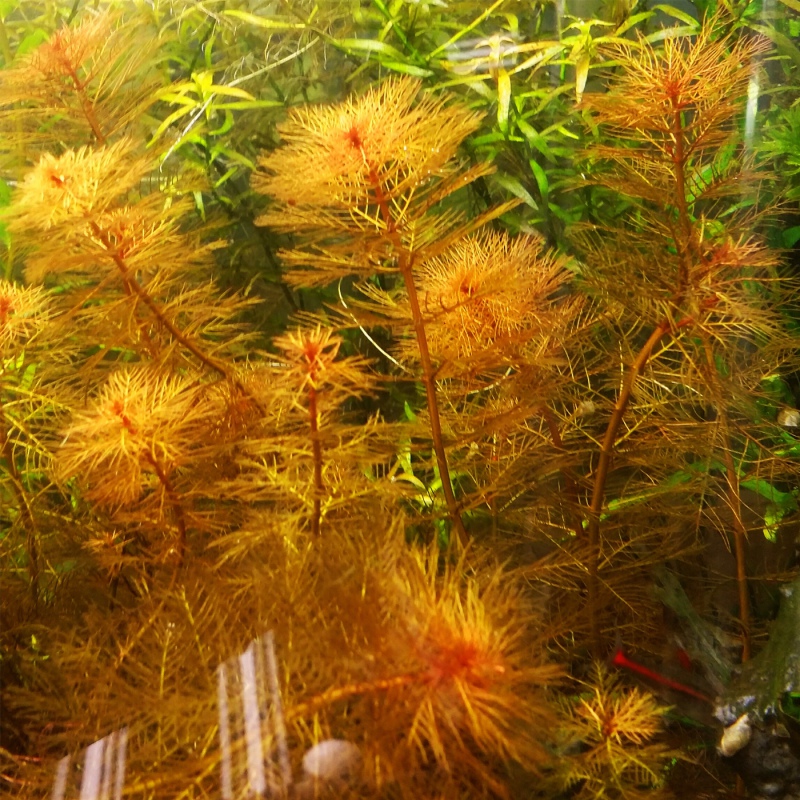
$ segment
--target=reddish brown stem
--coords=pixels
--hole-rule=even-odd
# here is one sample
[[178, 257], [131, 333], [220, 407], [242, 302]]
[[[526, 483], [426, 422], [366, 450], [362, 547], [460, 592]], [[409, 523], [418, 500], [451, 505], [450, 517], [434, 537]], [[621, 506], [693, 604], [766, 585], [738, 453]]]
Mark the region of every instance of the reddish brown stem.
[[422, 678], [419, 674], [407, 674], [373, 681], [364, 681], [330, 689], [306, 701], [292, 706], [286, 709], [285, 717], [287, 722], [299, 718], [305, 717], [326, 706], [358, 695], [367, 694], [399, 688], [421, 682]]
[[[696, 231], [693, 225], [686, 198], [686, 184], [685, 167], [687, 158], [683, 115], [684, 109], [678, 99], [673, 97], [672, 134], [675, 144], [673, 156], [673, 162], [675, 173], [675, 199], [677, 207], [679, 225], [685, 238], [685, 247], [678, 246], [679, 264], [678, 294], [683, 294], [689, 282], [690, 260], [692, 255], [697, 256], [699, 250]], [[665, 213], [669, 216], [669, 209], [665, 209]]]
[[314, 494], [312, 518], [312, 533], [315, 537], [320, 535], [321, 517], [321, 500], [324, 488], [322, 469], [322, 450], [319, 435], [319, 423], [317, 405], [317, 391], [312, 385], [309, 390], [309, 419], [311, 435], [313, 461], [314, 483], [313, 490]]
[[619, 428], [627, 408], [636, 380], [648, 361], [655, 347], [671, 327], [669, 319], [664, 319], [653, 331], [647, 341], [640, 350], [626, 377], [603, 439], [597, 468], [595, 474], [588, 521], [588, 539], [590, 550], [587, 586], [592, 640], [594, 649], [599, 652], [601, 641], [599, 626], [599, 581], [600, 539], [600, 519], [605, 497], [605, 488], [612, 460]]
[[164, 313], [155, 301], [131, 274], [125, 261], [113, 246], [105, 233], [95, 221], [89, 221], [91, 229], [114, 262], [121, 274], [125, 287], [133, 292], [144, 304], [148, 308], [160, 325], [168, 331], [174, 339], [206, 366], [221, 375], [252, 401], [261, 414], [265, 414], [265, 410], [262, 405], [244, 386], [240, 381], [233, 376], [228, 366], [222, 362], [206, 354], [180, 331]]
[[179, 566], [183, 563], [187, 546], [187, 530], [184, 511], [177, 493], [163, 468], [156, 458], [151, 454], [147, 454], [144, 459], [150, 464], [163, 487], [168, 497], [175, 521], [178, 528], [179, 536], [178, 548]]
[[403, 278], [412, 315], [412, 321], [419, 352], [430, 422], [431, 436], [443, 492], [449, 515], [461, 544], [466, 545], [468, 538], [453, 490], [442, 430], [437, 395], [435, 373], [428, 344], [425, 322], [421, 309], [413, 272], [413, 254], [406, 249], [397, 234], [395, 222], [379, 177], [375, 169], [370, 169], [370, 176], [376, 200], [388, 233], [398, 254], [399, 270]]
[[726, 440], [723, 444], [726, 469], [726, 479], [728, 490], [728, 501], [733, 514], [734, 530], [734, 548], [736, 567], [736, 575], [739, 606], [739, 620], [741, 629], [742, 645], [741, 662], [749, 660], [750, 656], [750, 605], [747, 574], [746, 569], [746, 546], [747, 533], [742, 519], [741, 500], [738, 478], [726, 434]]
[[85, 91], [85, 84], [81, 82], [77, 74], [74, 70], [70, 70], [70, 76], [74, 84], [76, 92], [81, 104], [81, 108], [88, 123], [98, 143], [103, 146], [106, 142], [106, 138], [101, 129], [95, 114], [92, 103]]
[[436, 390], [435, 374], [428, 346], [424, 319], [421, 310], [409, 258], [403, 257], [401, 261], [401, 273], [404, 279], [412, 314], [412, 318], [419, 351], [430, 421], [432, 440], [443, 491], [451, 520], [455, 528], [458, 538], [462, 545], [466, 545], [468, 539], [452, 487], [449, 469], [441, 426]]
[[[605, 497], [605, 489], [619, 428], [627, 408], [637, 378], [646, 365], [658, 343], [669, 330], [679, 328], [692, 323], [692, 318], [685, 318], [674, 324], [668, 315], [657, 325], [639, 352], [626, 377], [604, 436], [595, 476], [588, 521], [590, 552], [588, 587], [591, 633], [594, 648], [599, 654], [601, 641], [599, 626], [599, 599], [600, 519]], [[679, 271], [677, 285], [671, 303], [673, 310], [679, 308], [689, 282], [692, 253], [697, 253], [696, 233], [691, 218], [686, 198], [686, 185], [685, 166], [687, 158], [683, 114], [684, 109], [680, 98], [673, 97], [672, 136], [674, 143], [673, 155], [675, 198], [679, 229], [685, 240], [683, 244], [679, 241], [679, 233], [675, 233], [675, 243], [679, 259]], [[668, 216], [670, 212], [667, 207], [665, 212]]]

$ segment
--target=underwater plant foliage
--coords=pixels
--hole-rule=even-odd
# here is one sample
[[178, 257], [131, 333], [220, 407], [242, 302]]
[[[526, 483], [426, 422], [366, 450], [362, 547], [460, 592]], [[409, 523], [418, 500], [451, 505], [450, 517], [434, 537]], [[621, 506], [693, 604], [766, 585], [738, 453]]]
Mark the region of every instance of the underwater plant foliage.
[[[99, 3], [13, 56], [0, 73], [0, 174], [9, 190], [0, 218], [4, 276], [0, 281], [0, 681], [0, 782], [11, 797], [77, 797], [630, 798], [671, 796], [669, 765], [690, 759], [678, 714], [697, 718], [713, 751], [713, 699], [724, 694], [734, 665], [765, 646], [762, 587], [789, 579], [798, 467], [792, 383], [798, 371], [797, 282], [763, 234], [779, 212], [777, 179], [741, 136], [751, 77], [773, 50], [767, 39], [743, 35], [722, 9], [682, 36], [624, 38], [625, 29], [583, 45], [610, 67], [597, 84], [576, 77], [574, 113], [585, 126], [570, 179], [557, 189], [575, 197], [562, 216], [525, 219], [531, 195], [485, 158], [485, 117], [462, 91], [433, 91], [410, 25], [396, 8], [395, 33], [417, 61], [334, 102], [312, 102], [320, 39], [350, 56], [360, 46], [341, 34], [337, 9], [278, 8], [273, 17], [223, 3], [195, 63], [193, 4], [135, 8]], [[274, 98], [213, 68], [214, 43], [241, 30], [276, 36]], [[675, 644], [698, 672], [676, 681], [638, 663], [657, 664]], [[438, 3], [418, 3], [414, 14], [439, 18]], [[684, 711], [674, 690], [704, 706]], [[532, 166], [542, 200], [548, 177]], [[493, 66], [499, 105], [504, 68]]]

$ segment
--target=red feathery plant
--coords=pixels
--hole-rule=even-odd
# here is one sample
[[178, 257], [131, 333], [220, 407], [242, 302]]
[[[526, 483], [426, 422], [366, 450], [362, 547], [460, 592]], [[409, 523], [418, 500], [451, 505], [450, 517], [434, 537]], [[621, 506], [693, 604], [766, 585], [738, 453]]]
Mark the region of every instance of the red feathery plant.
[[[75, 412], [58, 453], [57, 470], [62, 481], [78, 475], [84, 498], [100, 508], [128, 507], [131, 522], [148, 518], [162, 530], [173, 529], [178, 533], [157, 558], [164, 561], [171, 553], [182, 561], [187, 547], [187, 516], [176, 481], [182, 469], [196, 462], [199, 456], [209, 457], [206, 442], [219, 409], [205, 399], [200, 385], [193, 379], [164, 377], [148, 368], [115, 371], [86, 410]], [[171, 524], [163, 519], [164, 508], [169, 509], [173, 518]], [[146, 495], [146, 505], [140, 502]], [[157, 488], [153, 491], [153, 478]]]
[[[85, 14], [79, 25], [61, 27], [48, 40], [26, 55], [19, 57], [0, 74], [0, 154], [10, 153], [21, 167], [19, 159], [33, 160], [36, 153], [63, 148], [63, 142], [103, 145], [140, 126], [145, 111], [153, 102], [158, 76], [153, 57], [159, 43], [153, 32], [138, 24], [122, 24], [112, 13]], [[42, 125], [43, 121], [58, 116], [58, 125]]]
[[[622, 378], [617, 387], [596, 386], [595, 402], [610, 413], [590, 475], [587, 509], [589, 606], [595, 644], [600, 641], [601, 563], [614, 567], [604, 529], [615, 520], [608, 497], [624, 492], [639, 519], [631, 525], [643, 528], [642, 505], [673, 477], [688, 469], [687, 477], [675, 481], [678, 492], [697, 491], [710, 498], [719, 488], [713, 472], [721, 471], [721, 494], [733, 517], [741, 629], [745, 658], [749, 647], [749, 605], [744, 550], [746, 537], [739, 486], [747, 471], [744, 451], [757, 444], [740, 427], [755, 414], [751, 396], [796, 344], [783, 325], [776, 305], [787, 302], [774, 272], [779, 259], [751, 234], [757, 214], [750, 195], [760, 179], [750, 172], [738, 134], [738, 122], [756, 57], [768, 47], [761, 40], [715, 38], [716, 20], [707, 21], [692, 42], [668, 37], [659, 53], [646, 40], [618, 46], [612, 51], [619, 69], [607, 94], [585, 94], [584, 103], [603, 140], [587, 152], [591, 165], [590, 181], [626, 198], [627, 207], [612, 223], [603, 220], [603, 193], [598, 193], [598, 223], [576, 229], [574, 239], [582, 255], [581, 278], [588, 292], [604, 304], [607, 324], [598, 329], [596, 345], [609, 363], [621, 359]], [[758, 470], [769, 460], [773, 469], [781, 469], [766, 446], [754, 461]], [[611, 483], [614, 464], [627, 466], [624, 488]], [[617, 384], [617, 372], [607, 380]]]
[[[501, 764], [516, 763], [535, 771], [548, 760], [543, 745], [554, 722], [546, 694], [561, 678], [560, 668], [548, 663], [542, 647], [536, 645], [538, 618], [517, 581], [488, 558], [467, 552], [444, 568], [438, 546], [407, 549], [396, 520], [379, 541], [350, 540], [340, 528], [321, 538], [313, 559], [337, 576], [355, 569], [360, 581], [318, 579], [307, 600], [303, 594], [303, 616], [315, 620], [316, 630], [295, 623], [297, 637], [312, 636], [319, 659], [314, 670], [300, 671], [288, 685], [285, 714], [298, 738], [308, 737], [307, 718], [316, 712], [315, 726], [362, 747], [367, 797], [394, 787], [404, 797], [428, 796], [435, 791], [481, 797], [505, 794]], [[351, 655], [341, 660], [332, 655], [342, 647]], [[294, 652], [297, 659], [304, 650], [301, 638]], [[373, 555], [364, 563], [361, 557], [365, 549]]]
[[[371, 473], [379, 420], [347, 424], [361, 410], [347, 408], [375, 386], [364, 358], [344, 355], [345, 340], [324, 327], [303, 327], [275, 339], [271, 355], [246, 347], [252, 336], [236, 321], [247, 302], [218, 292], [207, 277], [213, 248], [187, 230], [186, 203], [147, 180], [156, 166], [125, 122], [124, 55], [105, 63], [119, 37], [115, 24], [93, 20], [58, 34], [44, 49], [1, 77], [15, 106], [1, 114], [34, 165], [20, 181], [7, 219], [25, 258], [25, 278], [53, 289], [47, 325], [71, 343], [50, 389], [70, 411], [69, 420], [52, 420], [41, 440], [56, 454], [40, 479], [60, 504], [59, 537], [81, 545], [82, 562], [69, 565], [71, 579], [53, 585], [70, 618], [49, 633], [44, 658], [21, 668], [12, 708], [52, 753], [97, 739], [108, 726], [129, 723], [129, 774], [147, 770], [146, 791], [162, 796], [213, 791], [218, 723], [213, 670], [266, 628], [273, 630], [280, 659], [280, 681], [295, 763], [325, 729], [361, 747], [369, 758], [371, 786], [396, 786], [413, 798], [439, 790], [500, 793], [505, 766], [513, 760], [533, 769], [546, 758], [536, 723], [549, 719], [544, 689], [560, 672], [548, 663], [523, 593], [504, 571], [464, 551], [445, 568], [435, 547], [423, 553], [407, 547], [402, 515]], [[530, 359], [536, 335], [559, 319], [553, 299], [566, 279], [562, 263], [529, 238], [513, 244], [503, 236], [467, 237], [504, 208], [470, 220], [453, 206], [455, 190], [490, 170], [484, 165], [463, 171], [453, 160], [457, 145], [478, 123], [468, 109], [419, 95], [417, 82], [400, 79], [343, 106], [295, 112], [283, 130], [288, 147], [262, 161], [272, 176], [256, 180], [282, 203], [262, 221], [309, 234], [309, 245], [286, 260], [315, 267], [293, 273], [296, 285], [313, 285], [349, 275], [397, 278], [405, 292], [402, 325], [415, 335], [436, 459], [454, 529], [466, 537], [448, 470], [448, 440], [442, 431], [438, 371], [445, 362], [466, 363], [483, 384]], [[463, 311], [433, 278], [462, 256], [473, 276], [462, 279], [474, 323], [460, 354], [449, 353], [436, 316]], [[65, 145], [39, 154], [33, 122], [50, 122], [57, 101], [66, 121]], [[508, 366], [494, 367], [480, 349], [503, 351]], [[428, 280], [437, 307], [425, 309], [419, 288]], [[507, 279], [525, 286], [521, 306], [507, 292]], [[212, 565], [204, 545], [217, 541], [224, 556]], [[487, 271], [477, 261], [489, 249], [498, 253]], [[31, 581], [35, 582], [37, 550], [33, 528]], [[40, 733], [44, 717], [52, 720], [53, 736]], [[20, 496], [19, 511], [35, 504]]]
[[[537, 469], [561, 471], [573, 506], [577, 501], [569, 472], [562, 464], [545, 463], [561, 457], [561, 442], [548, 405], [564, 388], [557, 367], [574, 337], [582, 306], [580, 298], [569, 296], [568, 287], [572, 279], [567, 259], [544, 250], [541, 240], [533, 236], [512, 237], [504, 233], [484, 230], [465, 238], [421, 267], [419, 282], [431, 350], [447, 411], [446, 420], [452, 438], [469, 446], [458, 468], [469, 476], [475, 490], [471, 497], [462, 501], [477, 512], [482, 505], [489, 508], [495, 529], [501, 507], [507, 520], [515, 497], [536, 479]], [[386, 308], [389, 318], [402, 318], [406, 305], [388, 293], [371, 289], [370, 294]], [[400, 347], [405, 363], [413, 363], [413, 351]]]
[[[110, 16], [100, 14], [88, 19], [77, 28], [64, 28], [29, 54], [16, 59], [14, 66], [0, 71], [0, 163], [5, 174], [21, 179], [28, 165], [49, 148], [62, 149], [65, 141], [105, 143], [110, 135], [130, 125], [141, 114], [153, 85], [144, 68], [153, 46], [131, 30], [121, 31]], [[33, 415], [24, 428], [24, 443], [12, 425], [4, 431], [6, 469], [21, 509], [21, 521], [27, 531], [28, 557], [32, 591], [36, 594], [37, 554], [34, 515], [25, 510], [31, 501], [22, 502], [22, 489], [31, 497], [39, 495], [38, 507], [43, 510], [41, 470], [29, 469], [27, 461], [34, 452], [44, 457], [49, 444], [42, 420]], [[43, 302], [50, 307], [50, 333], [42, 341], [58, 342], [58, 359], [39, 357], [35, 346], [29, 346], [25, 352], [32, 399], [41, 390], [47, 365], [57, 360], [65, 361], [75, 356], [76, 348], [70, 332], [56, 322], [60, 301], [37, 289]], [[56, 191], [61, 171], [56, 158], [50, 155], [48, 165], [54, 167], [47, 179]], [[14, 259], [23, 248], [17, 247], [15, 235], [15, 247], [7, 252], [6, 277], [14, 275]], [[39, 404], [52, 410], [63, 407], [67, 398], [51, 391], [49, 402]], [[55, 199], [54, 218], [64, 205], [48, 193], [48, 187], [42, 184], [38, 187], [44, 204]], [[59, 115], [60, 126], [46, 124], [54, 115]], [[52, 212], [40, 206], [39, 221]], [[133, 35], [142, 47], [131, 49]], [[67, 255], [62, 245], [58, 250], [59, 258]], [[105, 132], [98, 127], [101, 118], [106, 126]], [[135, 51], [136, 58], [125, 57]], [[11, 291], [28, 291], [14, 287]]]
[[[463, 170], [455, 159], [456, 147], [478, 124], [477, 118], [464, 107], [419, 94], [419, 83], [410, 79], [391, 79], [360, 97], [335, 106], [295, 110], [281, 127], [285, 145], [259, 161], [263, 172], [254, 178], [254, 187], [280, 203], [261, 218], [260, 223], [304, 236], [305, 245], [281, 255], [293, 269], [287, 278], [297, 286], [316, 286], [354, 275], [364, 281], [359, 288], [366, 300], [350, 302], [364, 324], [378, 324], [412, 332], [413, 345], [400, 346], [400, 359], [418, 365], [427, 400], [427, 420], [448, 513], [462, 542], [466, 536], [461, 516], [465, 501], [455, 499], [451, 462], [455, 446], [486, 439], [501, 440], [497, 419], [522, 420], [531, 409], [522, 410], [510, 378], [529, 367], [541, 366], [567, 330], [579, 307], [556, 299], [569, 277], [564, 261], [541, 251], [541, 244], [532, 238], [514, 241], [501, 234], [471, 234], [513, 206], [515, 200], [467, 221], [452, 193], [492, 170], [485, 164]], [[485, 411], [506, 392], [505, 409], [494, 415]], [[468, 432], [458, 418], [471, 414], [477, 428]], [[465, 411], [465, 398], [478, 396], [478, 404]], [[479, 494], [478, 503], [485, 503], [486, 493]], [[483, 422], [475, 410], [482, 406]], [[541, 397], [534, 413], [541, 413]]]
[[[24, 287], [1, 279], [0, 284], [0, 452], [3, 462], [3, 493], [12, 534], [6, 537], [1, 552], [4, 565], [17, 561], [15, 528], [23, 535], [30, 593], [35, 604], [38, 600], [41, 567], [39, 523], [36, 512], [36, 487], [34, 477], [48, 464], [48, 450], [40, 438], [29, 435], [51, 415], [46, 412], [55, 403], [43, 387], [44, 358], [49, 348], [65, 346], [55, 335], [51, 325], [52, 311], [47, 294], [40, 287]], [[50, 356], [51, 375], [58, 359]]]
[[248, 547], [263, 539], [263, 528], [274, 527], [281, 516], [291, 521], [285, 532], [292, 540], [308, 529], [314, 537], [320, 535], [325, 517], [334, 510], [349, 516], [355, 513], [354, 502], [378, 488], [376, 482], [365, 479], [375, 461], [386, 461], [373, 440], [382, 440], [379, 421], [373, 417], [354, 424], [345, 411], [346, 402], [371, 394], [375, 383], [364, 357], [339, 355], [345, 341], [329, 328], [299, 327], [271, 341], [278, 354], [268, 356], [268, 363], [259, 363], [244, 378], [246, 385], [267, 412], [257, 436], [247, 436], [236, 443], [239, 453], [234, 475], [223, 485], [226, 495], [237, 498], [253, 512], [244, 527], [218, 543], [228, 558], [245, 553]]
[[[179, 227], [186, 207], [179, 201], [166, 208], [158, 193], [135, 197], [141, 180], [151, 166], [149, 160], [134, 155], [131, 141], [123, 139], [113, 145], [65, 152], [61, 157], [44, 156], [22, 182], [10, 215], [10, 228], [30, 249], [25, 272], [30, 280], [62, 280], [75, 290], [59, 295], [62, 312], [54, 322], [74, 338], [73, 374], [61, 387], [79, 389], [84, 382], [92, 392], [109, 368], [115, 371], [109, 383], [67, 429], [59, 457], [59, 479], [80, 474], [86, 498], [110, 509], [112, 497], [123, 507], [141, 496], [140, 468], [156, 476], [173, 512], [181, 557], [185, 549], [187, 517], [169, 474], [187, 453], [208, 455], [208, 449], [195, 449], [187, 442], [209, 440], [198, 432], [199, 420], [211, 432], [213, 415], [225, 416], [226, 409], [209, 390], [213, 380], [223, 378], [231, 396], [246, 395], [254, 414], [260, 404], [242, 384], [231, 356], [241, 350], [240, 335], [233, 320], [245, 305], [239, 298], [217, 294], [211, 282], [199, 282], [195, 275], [209, 266], [210, 247], [191, 241]], [[176, 383], [167, 376], [179, 370], [193, 372], [206, 389], [199, 392], [186, 378]], [[136, 371], [125, 361], [153, 365]], [[157, 528], [164, 522], [158, 513], [149, 522]], [[158, 428], [157, 419], [172, 419], [167, 428]], [[208, 487], [213, 481], [207, 471], [202, 479]], [[137, 409], [132, 420], [129, 404]], [[204, 470], [214, 462], [207, 457]]]
[[[235, 360], [245, 354], [237, 317], [248, 304], [239, 297], [222, 295], [208, 278], [213, 248], [184, 230], [188, 203], [151, 190], [147, 179], [158, 165], [130, 135], [119, 139], [117, 131], [133, 132], [130, 114], [141, 115], [151, 83], [142, 71], [143, 89], [132, 77], [139, 58], [125, 59], [136, 42], [112, 17], [100, 14], [58, 34], [0, 77], [11, 101], [19, 101], [0, 113], [21, 130], [50, 118], [56, 107], [67, 121], [64, 132], [93, 143], [56, 154], [45, 152], [20, 183], [8, 215], [9, 229], [26, 254], [26, 279], [61, 287], [54, 324], [72, 341], [72, 375], [62, 380], [60, 391], [94, 392], [112, 370], [111, 380], [66, 429], [57, 472], [63, 486], [71, 473], [79, 476], [84, 499], [124, 516], [135, 507], [153, 531], [174, 526], [181, 558], [186, 547], [187, 525], [194, 518], [178, 495], [175, 469], [209, 487], [213, 484], [212, 432], [224, 426], [212, 419], [227, 416], [232, 405], [248, 404], [250, 417], [264, 410], [239, 377]], [[149, 513], [137, 503], [141, 497], [161, 508], [159, 495], [173, 511], [170, 524], [160, 511]], [[222, 378], [229, 397], [221, 403], [214, 383]], [[47, 136], [38, 141], [31, 132], [31, 148], [51, 144]], [[154, 494], [145, 488], [151, 475], [161, 487]], [[198, 483], [183, 488], [198, 499]], [[202, 469], [187, 469], [187, 459]], [[189, 444], [204, 440], [203, 449]]]
[[275, 198], [280, 205], [262, 216], [259, 223], [306, 236], [307, 245], [282, 255], [287, 264], [306, 267], [289, 273], [288, 279], [297, 286], [316, 286], [352, 275], [362, 278], [400, 276], [409, 310], [408, 326], [413, 330], [427, 401], [428, 421], [437, 466], [450, 519], [460, 540], [467, 539], [453, 489], [437, 388], [437, 370], [430, 351], [427, 322], [418, 282], [420, 268], [470, 232], [507, 210], [508, 204], [467, 222], [456, 209], [432, 214], [432, 210], [459, 188], [491, 170], [485, 164], [464, 171], [453, 161], [457, 146], [478, 125], [478, 118], [466, 108], [427, 96], [418, 99], [420, 85], [412, 79], [392, 79], [354, 99], [336, 106], [303, 108], [292, 112], [288, 121], [279, 127], [285, 146], [260, 160], [263, 173], [254, 178], [254, 188]]

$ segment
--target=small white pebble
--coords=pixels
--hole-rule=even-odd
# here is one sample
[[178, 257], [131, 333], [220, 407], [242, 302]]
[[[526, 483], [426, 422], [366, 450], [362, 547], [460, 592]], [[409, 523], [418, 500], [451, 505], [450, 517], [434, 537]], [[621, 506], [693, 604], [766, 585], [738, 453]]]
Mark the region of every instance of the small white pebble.
[[309, 749], [303, 757], [302, 764], [305, 774], [315, 779], [327, 781], [343, 780], [357, 774], [361, 764], [361, 754], [359, 748], [354, 744], [345, 740], [329, 739], [320, 742]]

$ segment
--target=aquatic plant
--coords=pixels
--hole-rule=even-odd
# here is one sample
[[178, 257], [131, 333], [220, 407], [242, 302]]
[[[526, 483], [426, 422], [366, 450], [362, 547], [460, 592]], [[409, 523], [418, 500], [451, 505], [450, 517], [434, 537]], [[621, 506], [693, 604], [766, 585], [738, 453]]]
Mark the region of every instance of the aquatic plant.
[[[664, 792], [663, 706], [597, 665], [584, 682], [569, 678], [622, 641], [652, 653], [663, 647], [664, 604], [680, 637], [690, 638], [714, 608], [694, 609], [680, 584], [712, 582], [691, 563], [721, 533], [734, 551], [736, 592], [717, 631], [747, 659], [759, 618], [752, 610], [754, 537], [778, 536], [795, 511], [796, 447], [786, 427], [798, 343], [792, 318], [795, 284], [759, 235], [767, 216], [757, 192], [764, 181], [739, 133], [742, 108], [766, 43], [731, 31], [724, 16], [710, 16], [692, 37], [625, 40], [619, 19], [613, 36], [592, 38], [588, 22], [568, 43], [530, 49], [544, 62], [570, 46], [576, 104], [590, 140], [560, 191], [580, 196], [543, 238], [523, 216], [532, 194], [479, 155], [483, 117], [464, 98], [425, 87], [425, 69], [383, 79], [339, 102], [296, 103], [272, 132], [225, 143], [236, 112], [260, 113], [288, 102], [258, 97], [213, 64], [213, 35], [206, 38], [206, 69], [171, 75], [183, 68], [178, 38], [139, 35], [122, 15], [87, 12], [0, 72], [2, 163], [15, 186], [2, 217], [7, 279], [0, 284], [0, 486], [6, 509], [0, 540], [4, 700], [3, 779], [26, 797], [49, 792], [57, 759], [103, 740], [108, 763], [124, 739], [128, 794], [173, 797], [241, 791], [363, 797], [509, 797], [541, 776], [541, 791], [591, 797], [635, 797]], [[294, 319], [258, 320], [277, 293], [244, 280], [238, 289], [224, 265], [243, 238], [257, 246]], [[226, 8], [219, 20], [307, 36], [315, 17], [269, 19]], [[532, 125], [509, 108], [509, 63], [492, 65], [501, 132]], [[591, 61], [608, 55], [613, 68], [600, 85], [588, 81]], [[673, 592], [659, 601], [650, 575], [656, 566]], [[536, 161], [538, 195], [547, 205], [548, 179]], [[64, 761], [64, 792], [77, 789]], [[252, 168], [251, 190], [235, 181]]]

